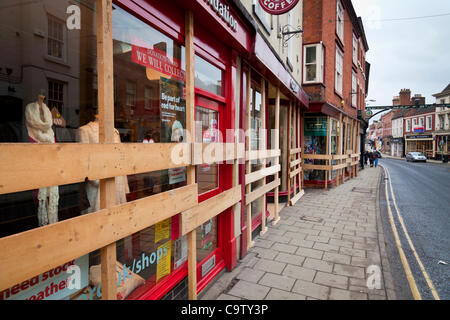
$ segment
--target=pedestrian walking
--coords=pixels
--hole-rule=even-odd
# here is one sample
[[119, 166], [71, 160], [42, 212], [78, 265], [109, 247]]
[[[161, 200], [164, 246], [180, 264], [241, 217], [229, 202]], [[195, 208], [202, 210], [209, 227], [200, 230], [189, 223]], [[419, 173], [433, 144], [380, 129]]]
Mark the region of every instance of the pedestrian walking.
[[365, 165], [368, 165], [369, 155], [369, 151], [367, 150], [365, 150], [364, 155], [364, 161]]
[[374, 158], [375, 156], [374, 162], [375, 168], [376, 168], [378, 164], [378, 160], [381, 154], [380, 155], [379, 151], [376, 150], [374, 153]]
[[373, 153], [372, 151], [368, 153], [369, 163], [370, 161], [370, 167], [373, 167], [374, 163]]

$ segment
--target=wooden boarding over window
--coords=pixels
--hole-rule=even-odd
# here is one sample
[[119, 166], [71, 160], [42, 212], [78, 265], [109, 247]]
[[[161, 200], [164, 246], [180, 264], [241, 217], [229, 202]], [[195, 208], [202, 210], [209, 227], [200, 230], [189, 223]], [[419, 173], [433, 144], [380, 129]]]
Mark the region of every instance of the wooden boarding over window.
[[197, 165], [205, 163], [211, 164], [212, 163], [217, 163], [229, 161], [237, 159], [243, 158], [245, 153], [245, 143], [192, 143], [192, 158], [191, 165]]
[[246, 205], [247, 205], [264, 195], [276, 187], [280, 185], [280, 179], [276, 180], [275, 180], [270, 183], [263, 186], [248, 194], [246, 194]]
[[274, 175], [275, 174], [281, 170], [281, 165], [278, 164], [271, 167], [265, 168], [245, 175], [245, 183], [246, 185], [254, 182], [266, 177], [270, 175]]
[[0, 291], [26, 280], [76, 258], [108, 245], [153, 225], [178, 213], [193, 207], [198, 204], [197, 184], [190, 185], [106, 209], [100, 210], [94, 213], [84, 215], [0, 239], [0, 245], [2, 249], [0, 253]]

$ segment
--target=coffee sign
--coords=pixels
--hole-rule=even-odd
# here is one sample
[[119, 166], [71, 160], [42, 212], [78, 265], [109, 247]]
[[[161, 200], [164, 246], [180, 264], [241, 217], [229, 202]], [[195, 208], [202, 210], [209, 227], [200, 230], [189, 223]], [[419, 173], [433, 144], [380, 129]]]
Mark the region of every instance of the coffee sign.
[[273, 15], [280, 15], [289, 11], [293, 8], [295, 7], [299, 0], [259, 0], [259, 2], [262, 8], [267, 12]]

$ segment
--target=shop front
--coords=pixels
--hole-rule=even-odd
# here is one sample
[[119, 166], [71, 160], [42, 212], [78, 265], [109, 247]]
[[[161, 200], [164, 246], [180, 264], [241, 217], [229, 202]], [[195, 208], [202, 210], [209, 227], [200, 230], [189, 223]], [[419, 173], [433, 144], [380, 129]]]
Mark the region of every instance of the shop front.
[[[76, 2], [46, 0], [36, 3], [24, 3], [0, 12], [5, 26], [1, 58], [11, 69], [10, 76], [0, 78], [1, 99], [7, 107], [0, 124], [2, 166], [0, 196], [1, 227], [0, 244], [5, 248], [0, 255], [0, 299], [82, 299], [194, 299], [223, 269], [232, 270], [251, 244], [252, 232], [259, 228], [264, 232], [268, 210], [266, 193], [274, 191], [278, 208], [278, 186], [291, 197], [298, 197], [301, 190], [300, 146], [301, 110], [309, 106], [306, 96], [258, 35], [251, 22], [226, 1], [203, 1], [97, 0]], [[33, 15], [41, 25], [20, 24]], [[235, 129], [250, 130], [248, 135], [238, 135]], [[263, 130], [275, 128], [273, 135]], [[280, 219], [276, 208], [273, 219]], [[32, 47], [36, 55], [28, 55]]]
[[433, 135], [433, 139], [435, 143], [435, 147], [434, 158], [440, 160], [444, 159], [445, 156], [449, 156], [450, 155], [450, 151], [449, 142], [450, 132], [442, 131], [436, 131]]
[[390, 140], [391, 146], [391, 154], [389, 155], [396, 157], [404, 157], [404, 138], [393, 138]]
[[360, 146], [359, 121], [342, 112], [342, 111], [326, 103], [312, 103], [303, 120], [304, 124], [304, 137], [303, 141], [304, 155], [303, 175], [305, 186], [310, 187], [322, 187], [327, 188], [345, 181], [346, 176], [351, 178], [357, 175], [357, 169], [359, 162]]
[[434, 145], [435, 143], [433, 139], [433, 134], [411, 134], [405, 136], [405, 154], [408, 154], [410, 152], [420, 152], [424, 154], [428, 158], [432, 158], [433, 156]]

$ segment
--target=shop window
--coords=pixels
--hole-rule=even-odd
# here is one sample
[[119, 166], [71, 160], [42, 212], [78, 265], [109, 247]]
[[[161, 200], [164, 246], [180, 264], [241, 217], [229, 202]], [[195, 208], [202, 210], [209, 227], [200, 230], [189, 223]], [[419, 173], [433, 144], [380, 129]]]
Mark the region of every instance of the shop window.
[[217, 95], [222, 96], [223, 94], [223, 74], [222, 70], [209, 63], [197, 55], [195, 57], [195, 87], [202, 89]]
[[[66, 9], [70, 5], [69, 1], [51, 1], [41, 2], [19, 1], [9, 8], [0, 10], [0, 48], [0, 59], [4, 73], [7, 67], [9, 75], [0, 75], [0, 104], [2, 108], [2, 115], [0, 119], [0, 143], [78, 143], [84, 132], [82, 128], [91, 122], [95, 122], [95, 116], [97, 109], [97, 51], [95, 20], [95, 1], [76, 1], [82, 12], [80, 30], [69, 30], [66, 26]], [[97, 201], [98, 190], [96, 180], [84, 183], [79, 183], [51, 186], [7, 194], [0, 194], [0, 237], [5, 237], [80, 216], [94, 211]], [[0, 299], [69, 299], [89, 286], [89, 254], [73, 261], [68, 262], [5, 290], [0, 293]], [[67, 269], [72, 263], [81, 266], [81, 289], [67, 289], [65, 280], [68, 276]], [[30, 56], [30, 48], [33, 48], [33, 63], [20, 57]], [[54, 58], [62, 60], [64, 67], [59, 63], [54, 63]], [[52, 168], [56, 173], [66, 168]], [[48, 11], [56, 13], [49, 17]], [[65, 53], [70, 47], [70, 54]]]
[[[327, 122], [327, 117], [304, 117], [304, 154], [326, 154]], [[319, 170], [304, 170], [304, 180], [313, 181], [320, 181], [325, 179], [325, 171]], [[305, 163], [317, 164], [321, 165], [325, 165], [325, 160], [305, 160]]]
[[[112, 6], [113, 32], [115, 107], [115, 126], [120, 142], [147, 143], [176, 143], [185, 141], [186, 116], [185, 107], [185, 66], [184, 47], [147, 24], [116, 6]], [[117, 242], [117, 262], [130, 268], [137, 283], [127, 295], [118, 298], [133, 299], [156, 288], [162, 282], [182, 267], [187, 258], [187, 238], [180, 236], [179, 214]], [[125, 176], [124, 181], [128, 189], [125, 194], [127, 202], [181, 187], [186, 185], [186, 169], [182, 167]]]
[[47, 49], [47, 54], [52, 57], [60, 59], [64, 59], [65, 57], [64, 52], [65, 54], [65, 34], [66, 30], [65, 23], [61, 20], [51, 16], [48, 16], [47, 19], [48, 24]]
[[408, 119], [406, 121], [406, 132], [410, 132], [411, 130], [411, 121], [412, 120]]

